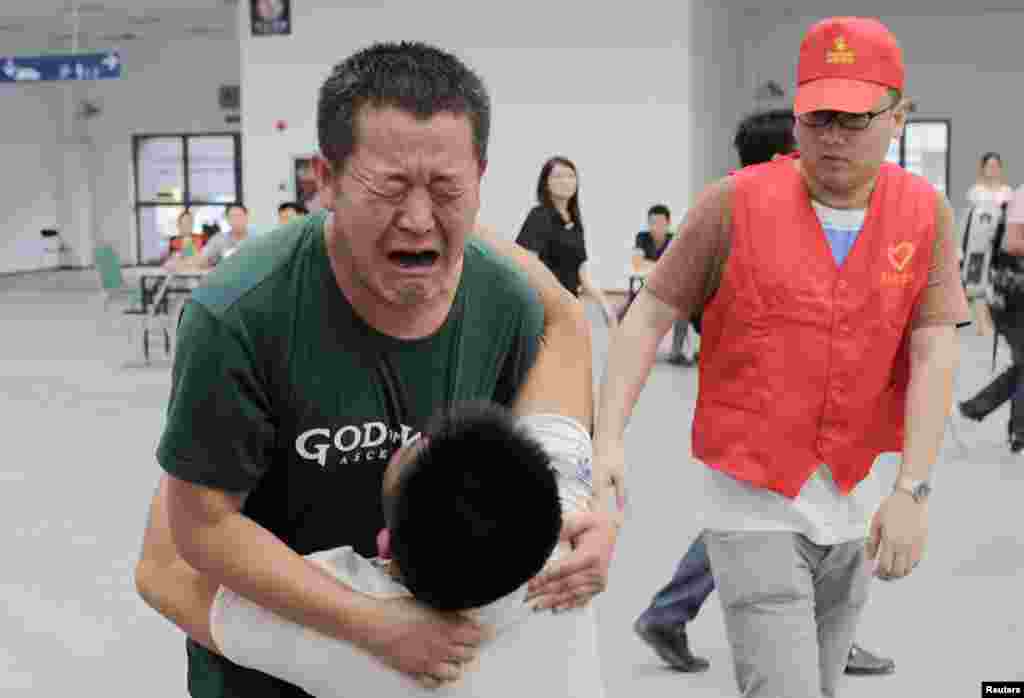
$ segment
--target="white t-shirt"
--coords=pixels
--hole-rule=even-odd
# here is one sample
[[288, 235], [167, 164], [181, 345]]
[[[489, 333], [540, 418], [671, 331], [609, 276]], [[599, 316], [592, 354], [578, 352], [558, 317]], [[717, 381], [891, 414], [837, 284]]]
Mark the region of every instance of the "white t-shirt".
[[[792, 500], [771, 490], [757, 488], [709, 467], [702, 467], [707, 504], [703, 519], [703, 528], [727, 531], [775, 531], [799, 533], [818, 545], [832, 545], [868, 537], [871, 518], [894, 483], [896, 470], [888, 466], [898, 466], [900, 453], [881, 454], [866, 478], [846, 497], [840, 492], [827, 465], [822, 464], [805, 484], [796, 498]], [[838, 210], [812, 202], [836, 259], [840, 265], [855, 243], [866, 216], [866, 210]]]
[[[267, 673], [299, 686], [316, 698], [341, 698], [360, 695], [381, 698], [431, 697], [472, 698], [603, 698], [604, 692], [600, 668], [593, 606], [560, 613], [533, 613], [525, 602], [526, 586], [486, 607], [465, 612], [495, 631], [496, 637], [481, 649], [477, 662], [467, 669], [461, 681], [436, 689], [427, 689], [358, 648], [279, 617], [223, 587], [219, 590], [211, 610], [211, 634], [224, 656], [238, 664]], [[577, 422], [559, 417], [528, 417], [521, 419], [551, 456], [558, 474], [564, 512], [576, 510], [585, 505], [585, 496], [591, 488], [591, 449], [589, 436]], [[412, 597], [406, 588], [386, 574], [377, 561], [364, 559], [348, 546], [307, 556], [351, 589], [378, 598]], [[473, 574], [472, 560], [467, 560], [465, 569], [453, 570], [453, 574]], [[552, 562], [567, 551], [563, 544], [552, 554]]]
[[976, 184], [969, 189], [967, 196], [968, 201], [974, 206], [991, 205], [998, 207], [1005, 203], [1009, 202], [1013, 196], [1013, 189], [1008, 185], [1004, 185], [995, 191]]

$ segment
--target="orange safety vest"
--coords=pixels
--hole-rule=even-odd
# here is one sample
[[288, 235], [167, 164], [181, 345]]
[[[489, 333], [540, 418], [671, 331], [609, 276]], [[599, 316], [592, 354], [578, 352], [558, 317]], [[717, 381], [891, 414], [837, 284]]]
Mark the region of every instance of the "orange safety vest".
[[828, 465], [841, 492], [847, 494], [866, 476], [879, 452], [902, 450], [904, 411], [909, 374], [909, 330], [913, 310], [927, 283], [936, 232], [936, 192], [924, 179], [891, 164], [882, 165], [861, 232], [842, 266], [838, 266], [811, 203], [806, 185], [790, 158], [737, 170], [732, 200], [731, 247], [718, 291], [704, 309], [698, 398], [693, 427], [693, 453], [698, 460], [739, 480], [794, 498], [821, 463]]

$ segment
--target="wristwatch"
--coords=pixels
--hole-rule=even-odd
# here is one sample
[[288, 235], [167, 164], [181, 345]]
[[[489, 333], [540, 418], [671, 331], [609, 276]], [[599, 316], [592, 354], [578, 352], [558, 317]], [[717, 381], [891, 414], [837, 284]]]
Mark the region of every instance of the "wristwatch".
[[927, 480], [915, 480], [904, 477], [899, 477], [895, 483], [894, 491], [901, 491], [911, 496], [915, 502], [920, 503], [924, 502], [932, 492], [932, 486]]

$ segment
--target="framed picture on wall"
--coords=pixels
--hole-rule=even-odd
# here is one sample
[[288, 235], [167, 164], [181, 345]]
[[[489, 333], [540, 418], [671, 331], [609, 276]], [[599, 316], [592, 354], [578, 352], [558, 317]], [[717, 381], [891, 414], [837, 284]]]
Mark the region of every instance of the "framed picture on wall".
[[279, 36], [291, 34], [291, 0], [250, 0], [251, 14], [251, 30], [253, 36]]
[[293, 177], [295, 196], [295, 200], [305, 206], [312, 213], [321, 208], [318, 197], [318, 187], [313, 172], [312, 164], [313, 154], [306, 154], [293, 157]]

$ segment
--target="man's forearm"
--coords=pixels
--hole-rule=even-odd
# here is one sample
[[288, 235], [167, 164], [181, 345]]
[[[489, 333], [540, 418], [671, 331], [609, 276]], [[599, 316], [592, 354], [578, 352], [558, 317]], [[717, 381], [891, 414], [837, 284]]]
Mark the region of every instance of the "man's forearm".
[[953, 378], [957, 362], [958, 350], [954, 331], [952, 327], [948, 328], [949, 337], [934, 343], [930, 348], [911, 360], [911, 369], [906, 403], [904, 448], [900, 476], [915, 480], [928, 479], [942, 443], [946, 422], [952, 402]]
[[301, 557], [273, 535], [240, 513], [229, 514], [214, 522], [197, 525], [177, 524], [172, 507], [171, 523], [178, 549], [184, 561], [209, 578], [210, 582], [225, 586], [258, 605], [301, 625], [313, 628], [331, 637], [363, 646], [368, 639], [367, 632], [372, 623], [374, 606], [372, 600], [360, 595], [324, 574], [314, 563]]
[[649, 293], [643, 291], [636, 299], [631, 310], [613, 337], [599, 395], [599, 404], [597, 412], [595, 442], [606, 440], [621, 440], [629, 418], [654, 364], [658, 345], [671, 326], [673, 319], [672, 314], [657, 306], [662, 304]]
[[212, 651], [219, 653], [210, 631], [209, 612], [218, 588], [216, 584], [179, 558], [169, 565], [140, 564], [136, 572], [136, 584], [139, 594], [148, 605], [184, 632], [194, 641]]

